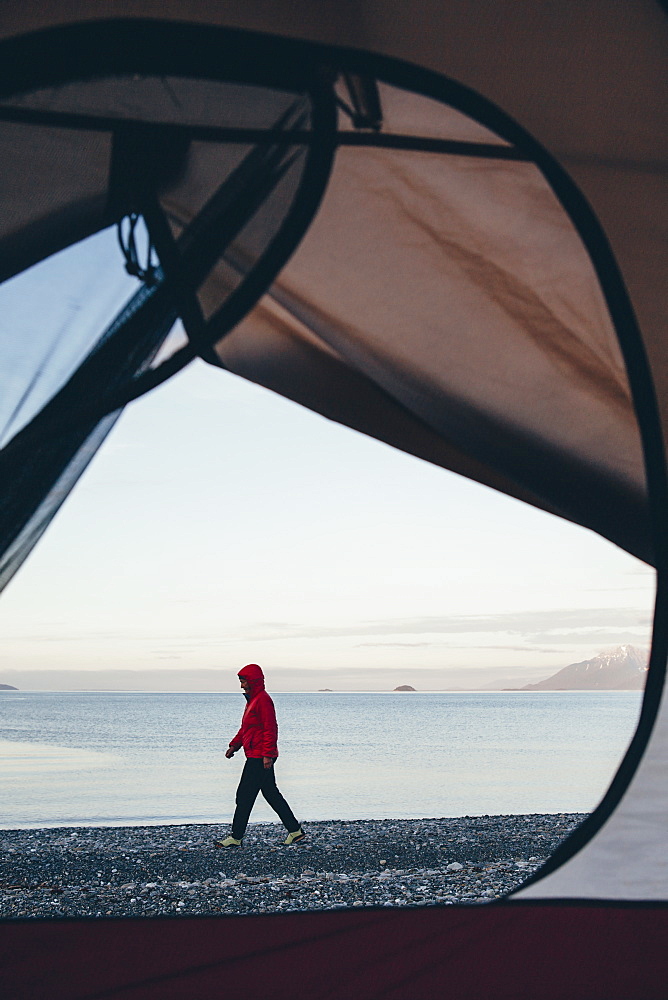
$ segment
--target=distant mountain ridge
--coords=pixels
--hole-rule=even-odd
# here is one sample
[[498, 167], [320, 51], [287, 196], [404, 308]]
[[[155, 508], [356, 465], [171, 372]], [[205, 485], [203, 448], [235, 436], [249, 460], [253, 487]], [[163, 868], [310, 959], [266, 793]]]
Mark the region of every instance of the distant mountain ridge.
[[591, 659], [568, 665], [546, 679], [537, 683], [525, 685], [521, 690], [642, 690], [645, 684], [648, 662], [647, 654], [630, 645], [623, 645], [610, 652], [602, 653]]

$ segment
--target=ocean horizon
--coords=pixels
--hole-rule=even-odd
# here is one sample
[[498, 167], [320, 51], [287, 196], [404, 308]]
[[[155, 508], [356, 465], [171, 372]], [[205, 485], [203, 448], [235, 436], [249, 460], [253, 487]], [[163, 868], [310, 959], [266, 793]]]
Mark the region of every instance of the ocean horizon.
[[[590, 812], [602, 797], [635, 730], [642, 692], [509, 691], [328, 692], [272, 692], [279, 720], [279, 759], [275, 769], [279, 786], [301, 820], [412, 818]], [[244, 705], [242, 695], [222, 692], [146, 692], [114, 691], [9, 691], [0, 700], [0, 828], [229, 823], [242, 761], [240, 753], [229, 762], [223, 755], [239, 724]], [[251, 821], [275, 821], [273, 811], [259, 798]]]
[[[478, 696], [504, 694], [548, 695], [559, 694], [597, 695], [606, 694], [630, 694], [641, 696], [643, 690], [615, 689], [582, 689], [574, 688], [533, 690], [517, 687], [490, 688], [456, 687], [440, 687], [428, 688], [412, 689], [412, 691], [370, 688], [366, 689], [341, 688], [331, 689], [296, 688], [287, 690], [273, 689], [269, 692], [272, 697], [284, 695], [302, 695], [337, 694], [354, 696], [359, 695], [395, 695], [468, 694]], [[0, 694], [12, 695], [97, 693], [102, 694], [142, 694], [223, 695], [238, 696], [238, 691], [218, 688], [203, 689], [173, 688], [96, 687], [60, 688], [48, 687], [30, 688], [6, 687], [0, 689]]]

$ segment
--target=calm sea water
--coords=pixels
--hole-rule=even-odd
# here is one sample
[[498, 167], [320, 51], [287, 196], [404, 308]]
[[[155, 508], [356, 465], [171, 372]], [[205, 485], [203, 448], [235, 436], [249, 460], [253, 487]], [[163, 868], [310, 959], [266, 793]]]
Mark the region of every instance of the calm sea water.
[[[602, 796], [633, 733], [640, 705], [639, 692], [529, 693], [274, 694], [280, 724], [277, 781], [300, 819], [409, 818], [469, 815], [590, 811]], [[237, 730], [244, 703], [240, 695], [215, 693], [3, 692], [0, 696], [0, 827], [139, 824], [229, 821], [242, 762], [240, 753], [230, 762], [223, 757], [228, 742]], [[254, 821], [276, 818], [260, 798], [253, 813]]]

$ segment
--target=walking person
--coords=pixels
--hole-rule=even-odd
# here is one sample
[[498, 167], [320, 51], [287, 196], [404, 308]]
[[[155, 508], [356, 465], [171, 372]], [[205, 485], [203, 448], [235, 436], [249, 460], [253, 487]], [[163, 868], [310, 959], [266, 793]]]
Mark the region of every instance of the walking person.
[[278, 729], [273, 701], [265, 689], [263, 672], [257, 664], [248, 664], [240, 670], [238, 674], [247, 704], [242, 717], [241, 727], [230, 743], [225, 755], [229, 759], [243, 746], [246, 759], [236, 795], [236, 807], [233, 819], [231, 836], [215, 841], [215, 846], [227, 848], [241, 846], [250, 814], [258, 794], [261, 790], [265, 799], [278, 815], [287, 830], [288, 835], [283, 843], [289, 845], [303, 841], [306, 835], [276, 785], [274, 767], [278, 754], [277, 743]]

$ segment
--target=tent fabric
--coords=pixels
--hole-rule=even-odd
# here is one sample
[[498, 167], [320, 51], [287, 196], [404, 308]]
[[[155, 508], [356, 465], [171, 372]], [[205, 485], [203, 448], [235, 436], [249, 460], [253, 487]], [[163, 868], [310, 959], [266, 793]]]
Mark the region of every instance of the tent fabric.
[[[623, 362], [592, 264], [571, 221], [534, 164], [518, 160], [358, 147], [339, 149], [323, 206], [301, 248], [284, 272], [271, 295], [294, 316], [290, 345], [303, 325], [353, 370], [365, 375], [407, 414], [413, 453], [428, 451], [410, 417], [416, 417], [448, 442], [450, 456], [459, 451], [469, 456], [463, 468], [455, 461], [444, 463], [457, 471], [478, 467], [478, 479], [598, 531], [641, 557], [651, 561], [642, 452]], [[133, 207], [131, 195], [115, 177], [113, 144], [106, 135], [106, 156], [87, 157], [91, 131], [76, 132], [70, 145], [81, 146], [79, 171], [67, 159], [63, 182], [70, 194], [52, 185], [52, 161], [59, 153], [45, 137], [43, 124], [27, 118], [21, 127], [33, 138], [32, 185], [45, 193], [21, 228], [10, 214], [2, 245], [8, 273], [35, 260], [45, 247], [58, 248], [75, 238], [70, 218], [92, 231], [109, 221], [111, 212]], [[99, 82], [43, 88], [6, 100], [0, 114], [74, 115], [153, 125], [175, 125], [174, 101], [183, 127], [207, 127], [211, 118], [198, 111], [191, 81], [146, 79], [134, 93], [131, 79], [106, 78]], [[239, 149], [194, 141], [178, 161], [179, 147], [150, 153], [148, 170], [175, 233], [198, 214], [204, 189], [229, 168]], [[500, 158], [507, 143], [469, 117], [430, 98], [402, 100], [396, 88], [382, 87], [381, 112], [388, 105], [388, 127], [421, 129], [425, 136], [497, 146]], [[206, 317], [215, 312], [239, 278], [237, 261], [258, 261], [257, 215], [211, 278], [216, 288], [200, 288], [199, 299]], [[219, 126], [268, 127], [269, 112], [257, 112], [263, 88], [253, 88], [240, 113], [239, 88], [203, 83], [197, 91], [199, 102], [235, 110], [219, 114]], [[252, 319], [235, 333], [234, 364], [252, 379], [255, 350]], [[282, 385], [290, 381], [289, 346], [277, 355]], [[304, 355], [290, 394], [297, 400], [304, 377]], [[46, 130], [61, 142], [73, 127]], [[70, 198], [66, 226], [59, 224], [66, 196]], [[231, 367], [226, 344], [217, 353], [223, 364]], [[260, 224], [260, 245], [267, 243], [267, 224]], [[9, 120], [2, 125], [13, 134], [20, 121]], [[606, 504], [591, 502], [602, 491]], [[363, 419], [352, 426], [368, 431]]]
[[[448, 156], [435, 163], [428, 153], [371, 149], [341, 149], [323, 203], [310, 230], [269, 295], [283, 308], [273, 336], [289, 340], [273, 352], [283, 390], [301, 403], [302, 387], [310, 382], [303, 355], [292, 379], [290, 354], [304, 326], [310, 331], [309, 350], [322, 343], [353, 371], [360, 372], [443, 439], [490, 470], [482, 481], [503, 473], [517, 484], [510, 492], [531, 494], [541, 506], [593, 528], [649, 560], [642, 452], [623, 363], [592, 268], [576, 234], [533, 165]], [[253, 315], [217, 348], [225, 366], [252, 378], [257, 356]], [[273, 386], [269, 359], [263, 351], [260, 380]], [[268, 326], [271, 306], [267, 302], [261, 320], [263, 333]], [[412, 451], [420, 455], [421, 439], [415, 433]], [[526, 238], [529, 217], [533, 225], [531, 243]], [[596, 495], [606, 496], [605, 504], [591, 504]], [[362, 414], [358, 429], [369, 432]]]
[[195, 997], [246, 996], [282, 1000], [298, 992], [311, 1000], [354, 997], [358, 1000], [440, 1000], [444, 997], [473, 1000], [491, 996], [500, 1000], [627, 1000], [631, 997], [664, 1000], [668, 960], [665, 944], [668, 921], [667, 907], [619, 907], [507, 903], [472, 907], [440, 907], [239, 917], [68, 921], [44, 920], [2, 925], [0, 958], [9, 972], [4, 981], [6, 1000], [29, 1000], [46, 995], [51, 1000], [191, 1000]]
[[[6, 163], [0, 230], [5, 278], [140, 209], [156, 239], [171, 309], [182, 316], [191, 343], [167, 361], [167, 372], [197, 353], [351, 427], [584, 525], [658, 567], [656, 634], [639, 730], [600, 808], [513, 903], [481, 908], [175, 922], [27, 923], [8, 927], [15, 991], [48, 984], [49, 996], [72, 976], [81, 996], [189, 996], [265, 975], [267, 997], [288, 995], [284, 971], [298, 961], [312, 996], [352, 996], [440, 996], [454, 982], [462, 995], [535, 996], [577, 996], [659, 996], [665, 985], [665, 854], [668, 705], [662, 695], [668, 645], [666, 432], [668, 413], [665, 307], [668, 219], [665, 69], [668, 17], [654, 0], [592, 0], [571, 4], [373, 0], [277, 3], [197, 0], [110, 0], [106, 5], [50, 0], [5, 8], [0, 18], [0, 144]], [[199, 236], [189, 254], [183, 243], [227, 177], [222, 220], [237, 218], [219, 238]], [[131, 375], [125, 394], [85, 412], [91, 438], [111, 412], [159, 378], [160, 367]], [[128, 962], [91, 967], [80, 945], [103, 941], [106, 955], [112, 939]], [[313, 109], [277, 129], [277, 119], [308, 93]], [[78, 375], [79, 368], [6, 447], [16, 444]], [[200, 935], [181, 961], [170, 934]], [[61, 489], [57, 468], [32, 512]], [[86, 454], [77, 448], [59, 465], [62, 473]], [[226, 85], [234, 115], [219, 113]], [[8, 544], [31, 537], [26, 522]], [[333, 134], [333, 101], [338, 100], [338, 134]], [[89, 385], [106, 391], [102, 370]]]
[[665, 783], [668, 770], [668, 740], [666, 736], [666, 720], [668, 709], [664, 692], [657, 722], [641, 762], [611, 819], [596, 832], [585, 850], [578, 852], [553, 871], [516, 894], [519, 899], [559, 899], [570, 898], [608, 900], [668, 900], [668, 859], [666, 855], [666, 826], [668, 819], [668, 808], [665, 798]]

